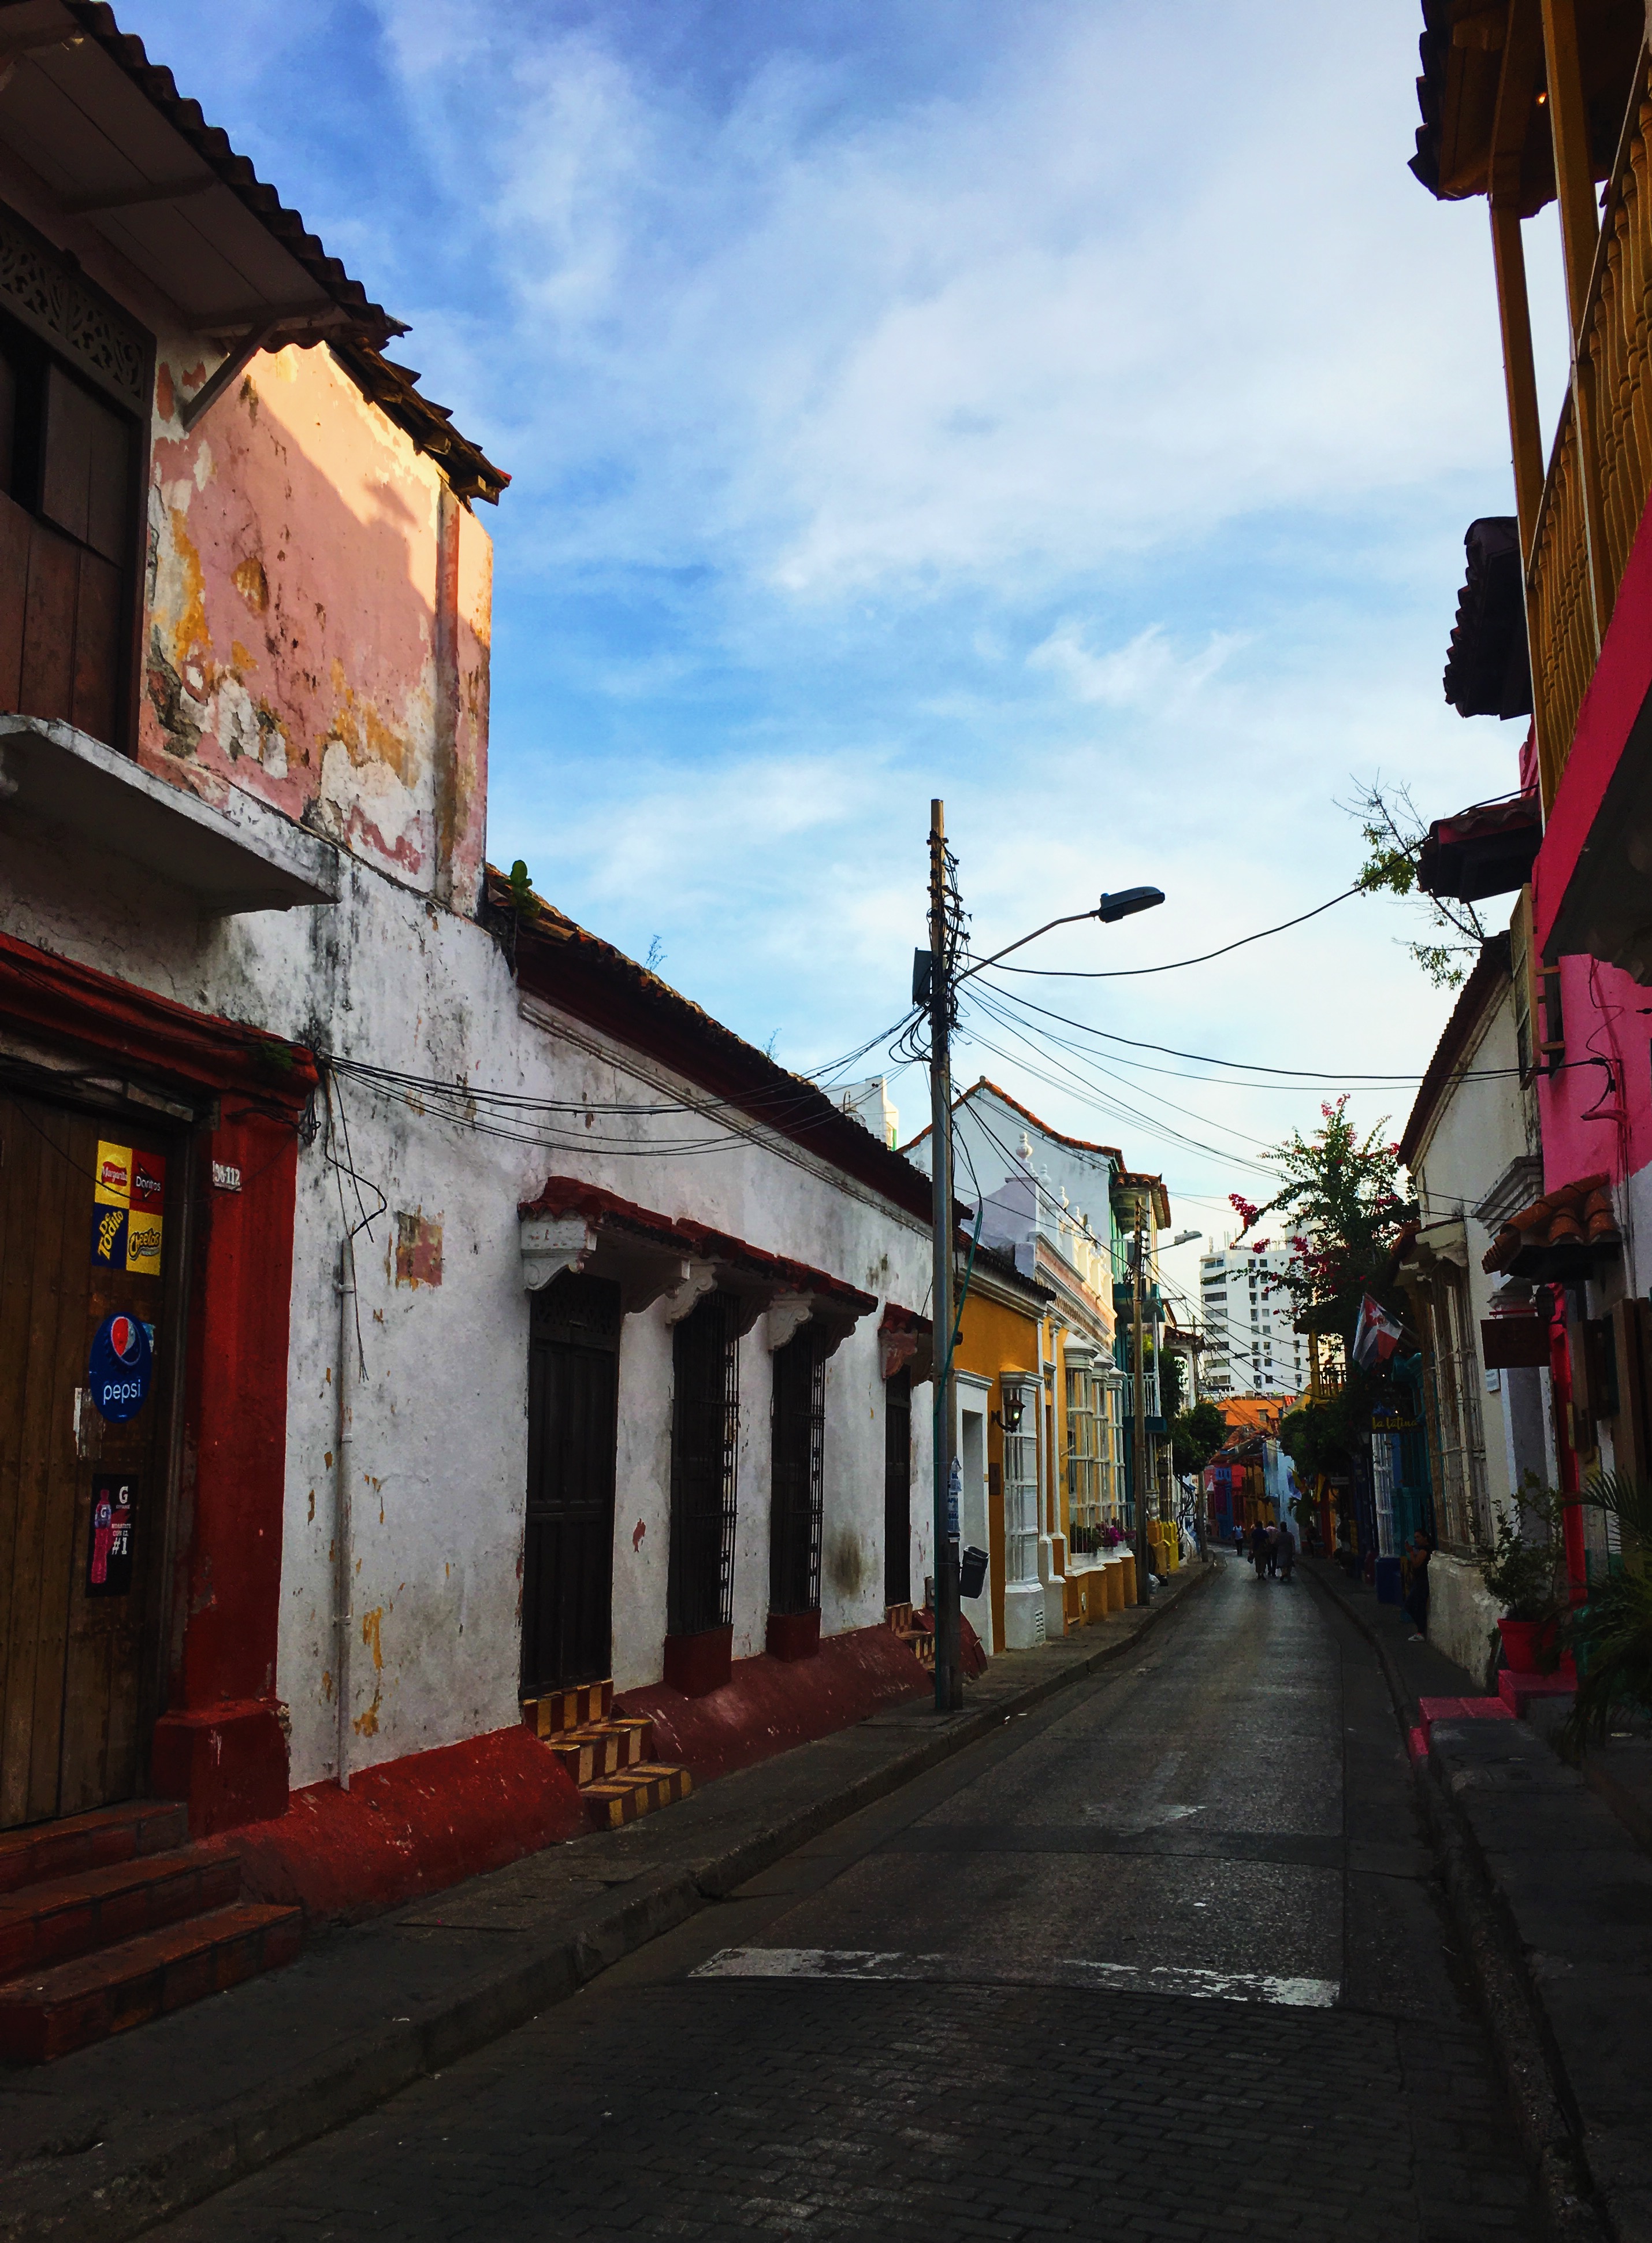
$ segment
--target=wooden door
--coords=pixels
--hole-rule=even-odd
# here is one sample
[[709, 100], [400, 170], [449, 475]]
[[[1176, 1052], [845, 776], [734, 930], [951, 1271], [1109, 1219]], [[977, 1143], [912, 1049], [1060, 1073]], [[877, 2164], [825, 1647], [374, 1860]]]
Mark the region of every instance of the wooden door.
[[[171, 1275], [166, 1230], [176, 1226], [177, 1154], [167, 1139], [151, 1131], [8, 1095], [0, 1106], [0, 1828], [75, 1813], [134, 1795], [149, 1741], [143, 1695], [158, 1625], [165, 1499], [168, 1320], [164, 1310]], [[94, 1406], [90, 1375], [95, 1338], [111, 1317], [130, 1366], [102, 1387], [108, 1408], [133, 1414], [112, 1420]]]
[[617, 1427], [617, 1371], [621, 1310], [619, 1287], [602, 1280], [566, 1273], [534, 1297], [530, 1346], [528, 1475], [522, 1603], [522, 1688], [525, 1697], [578, 1682], [606, 1679], [611, 1671], [611, 1599]]

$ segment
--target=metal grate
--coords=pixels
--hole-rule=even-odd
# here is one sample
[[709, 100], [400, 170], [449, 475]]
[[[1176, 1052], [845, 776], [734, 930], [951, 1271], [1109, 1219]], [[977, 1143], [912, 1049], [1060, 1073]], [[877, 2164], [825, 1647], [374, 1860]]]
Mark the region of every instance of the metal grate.
[[902, 1369], [885, 1381], [886, 1425], [884, 1506], [885, 1565], [885, 1605], [903, 1604], [911, 1601], [911, 1401], [910, 1372]]
[[824, 1365], [816, 1330], [807, 1324], [792, 1340], [772, 1354], [770, 1610], [779, 1613], [803, 1613], [818, 1608], [823, 1499]]
[[738, 1344], [739, 1302], [732, 1295], [713, 1290], [674, 1330], [674, 1394], [671, 1478], [672, 1507], [667, 1626], [673, 1635], [701, 1633], [731, 1624], [739, 1425]]

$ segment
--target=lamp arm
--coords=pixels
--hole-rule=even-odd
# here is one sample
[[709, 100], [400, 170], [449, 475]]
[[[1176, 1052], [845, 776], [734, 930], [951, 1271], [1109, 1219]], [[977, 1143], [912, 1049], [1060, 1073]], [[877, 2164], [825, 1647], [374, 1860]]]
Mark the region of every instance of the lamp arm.
[[1016, 950], [1031, 942], [1056, 927], [1099, 917], [1099, 909], [1093, 909], [1057, 918], [1009, 945], [990, 957], [976, 962], [954, 977], [956, 984], [985, 969]]

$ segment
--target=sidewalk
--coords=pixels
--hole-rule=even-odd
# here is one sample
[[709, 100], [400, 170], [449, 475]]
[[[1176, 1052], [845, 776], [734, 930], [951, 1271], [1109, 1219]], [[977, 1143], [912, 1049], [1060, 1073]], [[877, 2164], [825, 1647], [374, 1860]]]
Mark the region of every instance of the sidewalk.
[[1190, 1565], [1146, 1608], [1131, 1609], [1036, 1651], [1001, 1655], [967, 1692], [964, 1711], [941, 1719], [921, 1699], [721, 1779], [667, 1810], [620, 1830], [581, 1836], [361, 1926], [314, 1942], [292, 1966], [46, 2067], [0, 2073], [0, 2243], [128, 2237], [384, 2101], [415, 2079], [501, 2036], [807, 1841], [1132, 1649], [1217, 1569]]
[[[1552, 1700], [1530, 1721], [1497, 1719], [1435, 1721], [1419, 1770], [1447, 1889], [1529, 2151], [1538, 2164], [1556, 2226], [1564, 2234], [1612, 2236], [1616, 2243], [1652, 2243], [1652, 1862], [1634, 1835], [1645, 1813], [1651, 1748], [1639, 1741], [1610, 1746], [1584, 1774], [1564, 1764], [1540, 1730], [1559, 1728]], [[1375, 1643], [1407, 1730], [1417, 1722], [1420, 1697], [1479, 1696], [1478, 1686], [1428, 1644], [1417, 1641], [1410, 1619], [1322, 1560], [1306, 1570]], [[1606, 1798], [1623, 1802], [1622, 1821]]]

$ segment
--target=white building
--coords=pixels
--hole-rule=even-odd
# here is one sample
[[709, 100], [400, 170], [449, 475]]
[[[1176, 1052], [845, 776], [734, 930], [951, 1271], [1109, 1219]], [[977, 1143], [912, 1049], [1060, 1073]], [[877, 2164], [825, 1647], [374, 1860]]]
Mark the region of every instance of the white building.
[[1307, 1384], [1306, 1340], [1293, 1329], [1295, 1310], [1291, 1296], [1277, 1280], [1293, 1260], [1289, 1250], [1271, 1246], [1259, 1251], [1232, 1245], [1200, 1258], [1200, 1308], [1207, 1336], [1207, 1348], [1202, 1360], [1201, 1383], [1205, 1391], [1216, 1399], [1230, 1394], [1297, 1395]]

